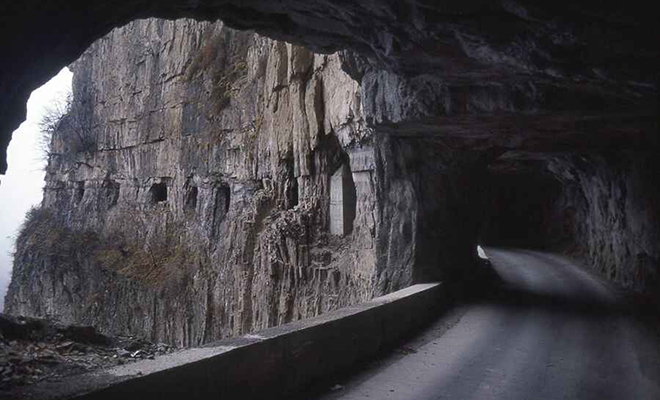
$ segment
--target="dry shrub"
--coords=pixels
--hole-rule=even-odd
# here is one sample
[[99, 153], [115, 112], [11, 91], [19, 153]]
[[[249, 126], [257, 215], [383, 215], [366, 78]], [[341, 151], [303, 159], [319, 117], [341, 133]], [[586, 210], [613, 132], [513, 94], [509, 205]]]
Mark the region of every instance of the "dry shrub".
[[[143, 222], [135, 209], [124, 213], [125, 220], [119, 224], [119, 228], [107, 234], [95, 254], [95, 260], [102, 267], [151, 287], [164, 288], [185, 288], [189, 273], [194, 265], [199, 262], [200, 254], [190, 243], [188, 236], [181, 226], [171, 222], [167, 223], [163, 229], [158, 229]], [[151, 235], [139, 234], [151, 230]]]
[[217, 114], [226, 108], [229, 104], [234, 86], [239, 80], [247, 75], [247, 63], [246, 63], [248, 44], [244, 37], [234, 40], [234, 34], [226, 30], [216, 31], [211, 30], [204, 33], [201, 47], [195, 55], [187, 69], [186, 76], [189, 81], [205, 74], [210, 77], [212, 84], [211, 99], [211, 112]]
[[[40, 144], [46, 158], [56, 155], [60, 157], [69, 158], [73, 157], [78, 153], [95, 151], [96, 147], [96, 141], [89, 106], [84, 104], [81, 100], [76, 98], [69, 92], [63, 100], [55, 101], [46, 107], [38, 125], [41, 133]], [[66, 147], [55, 151], [53, 142], [55, 138], [62, 143], [66, 143]]]
[[90, 262], [99, 267], [150, 287], [163, 288], [182, 288], [186, 286], [189, 272], [192, 265], [199, 263], [200, 254], [188, 244], [187, 236], [183, 229], [174, 224], [168, 224], [164, 231], [155, 232], [149, 239], [130, 237], [123, 231], [116, 230], [104, 236], [92, 231], [69, 228], [52, 210], [45, 208], [32, 208], [27, 214], [17, 239], [17, 255], [29, 252], [34, 256], [51, 259], [58, 268], [73, 267], [84, 262]]
[[213, 63], [217, 63], [222, 58], [222, 54], [220, 54], [222, 42], [222, 36], [220, 33], [209, 30], [202, 35], [202, 44], [200, 48], [193, 58], [186, 71], [186, 77], [189, 81], [199, 76], [200, 74], [209, 69]]
[[52, 210], [34, 206], [26, 215], [26, 219], [19, 230], [17, 241], [17, 253], [23, 250], [29, 251], [36, 255], [62, 261], [77, 260], [92, 254], [99, 244], [100, 238], [95, 232], [87, 230], [77, 230], [66, 227], [62, 220]]

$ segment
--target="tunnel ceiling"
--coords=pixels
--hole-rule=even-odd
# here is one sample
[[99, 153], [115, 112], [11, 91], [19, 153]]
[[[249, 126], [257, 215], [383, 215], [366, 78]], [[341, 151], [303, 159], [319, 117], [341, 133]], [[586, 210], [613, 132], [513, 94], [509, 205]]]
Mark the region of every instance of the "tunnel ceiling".
[[189, 17], [205, 20], [222, 20], [230, 26], [305, 45], [321, 53], [345, 49], [347, 71], [362, 81], [365, 109], [370, 124], [384, 132], [406, 135], [435, 136], [461, 147], [514, 149], [543, 152], [619, 147], [646, 149], [657, 146], [657, 76], [658, 66], [656, 13], [643, 1], [632, 1], [606, 5], [600, 2], [469, 1], [282, 0], [179, 0], [51, 1], [25, 0], [3, 2], [0, 47], [5, 60], [0, 67], [0, 173], [6, 170], [5, 150], [12, 132], [25, 118], [25, 104], [30, 93], [82, 53], [93, 41], [118, 26], [137, 18], [153, 17], [170, 18]]

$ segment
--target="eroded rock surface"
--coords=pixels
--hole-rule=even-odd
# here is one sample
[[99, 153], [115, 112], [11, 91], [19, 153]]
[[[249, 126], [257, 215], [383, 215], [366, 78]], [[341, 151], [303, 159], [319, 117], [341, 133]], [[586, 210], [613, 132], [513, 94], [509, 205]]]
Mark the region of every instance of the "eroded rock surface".
[[573, 237], [571, 250], [589, 266], [611, 280], [625, 287], [645, 292], [660, 299], [660, 164], [656, 153], [623, 153], [604, 155], [560, 158], [552, 161], [549, 166], [564, 186], [558, 204], [565, 227], [565, 233]]
[[657, 152], [644, 152], [616, 151], [608, 153], [592, 153], [537, 156], [525, 166], [518, 161], [502, 170], [503, 161], [493, 163], [494, 167], [489, 171], [490, 209], [487, 223], [482, 227], [481, 238], [483, 242], [506, 246], [543, 247], [562, 251], [577, 258], [585, 265], [623, 287], [644, 293], [657, 300], [660, 287], [660, 222], [658, 218], [660, 208], [659, 171]]

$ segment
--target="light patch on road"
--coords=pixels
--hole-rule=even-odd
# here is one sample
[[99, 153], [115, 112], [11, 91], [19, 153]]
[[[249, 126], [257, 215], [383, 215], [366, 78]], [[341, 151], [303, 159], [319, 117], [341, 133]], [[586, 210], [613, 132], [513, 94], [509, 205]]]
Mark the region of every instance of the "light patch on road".
[[485, 259], [489, 259], [484, 250], [479, 244], [477, 247], [477, 253], [480, 258]]

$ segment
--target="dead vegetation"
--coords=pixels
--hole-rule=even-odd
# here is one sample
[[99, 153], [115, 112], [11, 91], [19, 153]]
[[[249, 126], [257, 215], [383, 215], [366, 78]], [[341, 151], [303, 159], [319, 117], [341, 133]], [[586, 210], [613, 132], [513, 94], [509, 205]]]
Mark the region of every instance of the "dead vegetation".
[[95, 261], [104, 268], [115, 271], [121, 275], [148, 286], [156, 287], [177, 286], [184, 287], [187, 277], [188, 265], [198, 263], [199, 255], [187, 242], [187, 237], [180, 228], [173, 224], [169, 224], [163, 231], [154, 232], [150, 237], [137, 240], [120, 231], [111, 232], [95, 252]]
[[190, 264], [199, 263], [200, 253], [188, 244], [187, 236], [181, 227], [175, 224], [168, 224], [162, 229], [149, 232], [142, 229], [135, 229], [137, 218], [126, 215], [126, 223], [104, 235], [100, 235], [94, 231], [68, 227], [52, 210], [45, 208], [32, 208], [27, 214], [17, 239], [18, 246], [16, 253], [18, 259], [26, 249], [34, 256], [51, 259], [58, 268], [74, 267], [76, 263], [91, 259], [94, 266], [110, 271], [149, 287], [166, 288], [185, 287]]
[[[76, 98], [69, 92], [63, 100], [54, 102], [45, 108], [44, 113], [38, 124], [42, 134], [40, 144], [45, 158], [49, 159], [54, 156], [65, 157], [71, 157], [83, 152], [89, 152], [96, 149], [96, 139], [93, 131], [91, 113], [86, 112], [81, 100]], [[60, 146], [55, 145], [56, 139]]]
[[36, 255], [57, 260], [69, 260], [72, 256], [79, 257], [89, 256], [100, 240], [99, 236], [91, 231], [80, 231], [67, 228], [62, 220], [51, 210], [39, 207], [33, 207], [27, 212], [25, 220], [20, 229], [17, 238], [17, 242], [20, 246], [16, 249], [18, 254], [22, 248], [28, 249]]
[[190, 81], [208, 73], [212, 84], [211, 93], [211, 106], [209, 111], [211, 115], [220, 113], [230, 104], [232, 93], [235, 89], [235, 84], [247, 76], [247, 65], [246, 60], [248, 47], [246, 40], [250, 36], [243, 33], [222, 29], [218, 31], [208, 30], [203, 36], [201, 46], [189, 65], [186, 72], [186, 78]]

